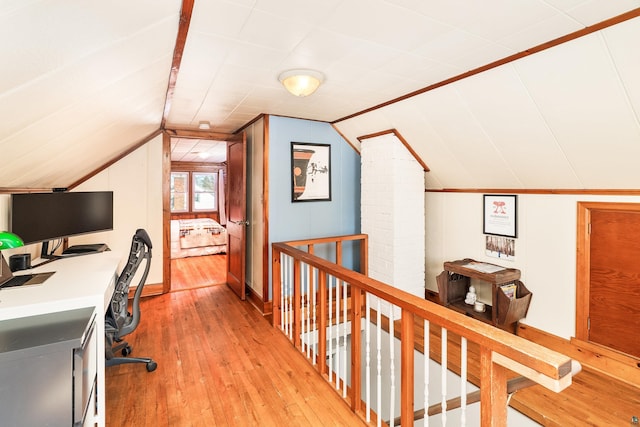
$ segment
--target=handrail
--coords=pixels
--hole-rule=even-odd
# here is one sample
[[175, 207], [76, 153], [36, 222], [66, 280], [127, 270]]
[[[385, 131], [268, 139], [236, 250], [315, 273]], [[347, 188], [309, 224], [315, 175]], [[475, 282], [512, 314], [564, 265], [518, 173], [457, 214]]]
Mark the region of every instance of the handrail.
[[[283, 308], [279, 297], [282, 283], [281, 270], [281, 253], [293, 258], [293, 282], [298, 285], [293, 286], [293, 318], [290, 322], [293, 326], [292, 340], [297, 347], [302, 347], [301, 334], [297, 320], [301, 318], [300, 290], [296, 291], [301, 281], [301, 263], [317, 270], [320, 284], [318, 290], [318, 342], [320, 354], [324, 354], [326, 338], [327, 274], [349, 285], [351, 293], [350, 310], [352, 355], [351, 362], [350, 401], [353, 410], [360, 413], [362, 409], [360, 351], [361, 323], [366, 311], [363, 307], [364, 295], [370, 294], [401, 309], [401, 406], [400, 411], [403, 425], [412, 425], [414, 415], [413, 402], [413, 355], [414, 343], [413, 332], [414, 318], [423, 319], [478, 344], [480, 348], [481, 378], [481, 425], [506, 425], [507, 387], [507, 369], [526, 377], [557, 393], [570, 385], [572, 362], [569, 357], [548, 349], [517, 336], [401, 290], [346, 268], [334, 263], [294, 247], [310, 245], [311, 251], [315, 243], [340, 243], [344, 240], [366, 239], [366, 235], [356, 235], [276, 243], [272, 244], [274, 312], [273, 321], [275, 327], [282, 327], [280, 313]], [[317, 370], [322, 374], [327, 374], [323, 356], [319, 357]], [[360, 257], [364, 262], [363, 268], [366, 272], [366, 253]]]

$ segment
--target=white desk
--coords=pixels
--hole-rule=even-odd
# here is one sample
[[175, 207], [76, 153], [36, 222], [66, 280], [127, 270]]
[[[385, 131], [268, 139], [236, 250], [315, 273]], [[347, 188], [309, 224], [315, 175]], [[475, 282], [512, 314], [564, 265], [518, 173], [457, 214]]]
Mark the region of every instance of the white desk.
[[[101, 427], [105, 425], [105, 411], [104, 314], [114, 290], [117, 272], [121, 257], [120, 253], [108, 251], [102, 253], [66, 258], [54, 261], [25, 272], [47, 272], [52, 271], [56, 272], [41, 285], [32, 285], [15, 288], [0, 289], [0, 320], [11, 319], [87, 307], [92, 307], [96, 310], [97, 362], [97, 393], [98, 398], [97, 411], [94, 417], [97, 425]], [[38, 264], [42, 260], [35, 260], [33, 264]]]

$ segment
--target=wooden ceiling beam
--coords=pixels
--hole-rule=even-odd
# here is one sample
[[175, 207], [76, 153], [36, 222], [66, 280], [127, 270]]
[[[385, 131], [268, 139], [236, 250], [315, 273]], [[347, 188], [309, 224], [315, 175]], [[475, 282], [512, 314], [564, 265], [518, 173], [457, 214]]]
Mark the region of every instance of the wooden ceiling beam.
[[194, 4], [194, 0], [183, 0], [182, 5], [178, 32], [174, 52], [172, 65], [170, 73], [161, 125], [161, 129], [165, 128], [166, 122], [170, 111], [178, 75], [190, 25]]

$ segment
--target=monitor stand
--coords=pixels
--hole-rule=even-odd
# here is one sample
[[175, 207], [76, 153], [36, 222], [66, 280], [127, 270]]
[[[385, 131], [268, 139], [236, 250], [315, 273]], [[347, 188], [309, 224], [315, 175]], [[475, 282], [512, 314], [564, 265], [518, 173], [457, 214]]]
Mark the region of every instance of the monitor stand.
[[62, 252], [62, 256], [74, 256], [94, 253], [98, 253], [110, 250], [106, 244], [102, 243], [92, 244], [73, 245], [69, 247]]

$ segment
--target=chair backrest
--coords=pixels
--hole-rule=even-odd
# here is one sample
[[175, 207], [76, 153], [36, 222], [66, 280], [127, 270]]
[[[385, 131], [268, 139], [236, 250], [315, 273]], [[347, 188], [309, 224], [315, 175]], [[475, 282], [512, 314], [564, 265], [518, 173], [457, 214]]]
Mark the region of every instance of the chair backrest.
[[[116, 329], [116, 337], [122, 337], [133, 331], [137, 326], [140, 320], [140, 309], [139, 304], [142, 291], [150, 269], [152, 251], [152, 244], [148, 233], [143, 229], [138, 229], [133, 237], [130, 251], [127, 263], [118, 278], [116, 285], [105, 319], [106, 323]], [[132, 303], [132, 312], [128, 313], [128, 297], [130, 285], [139, 267], [145, 261], [145, 267], [137, 286]]]

